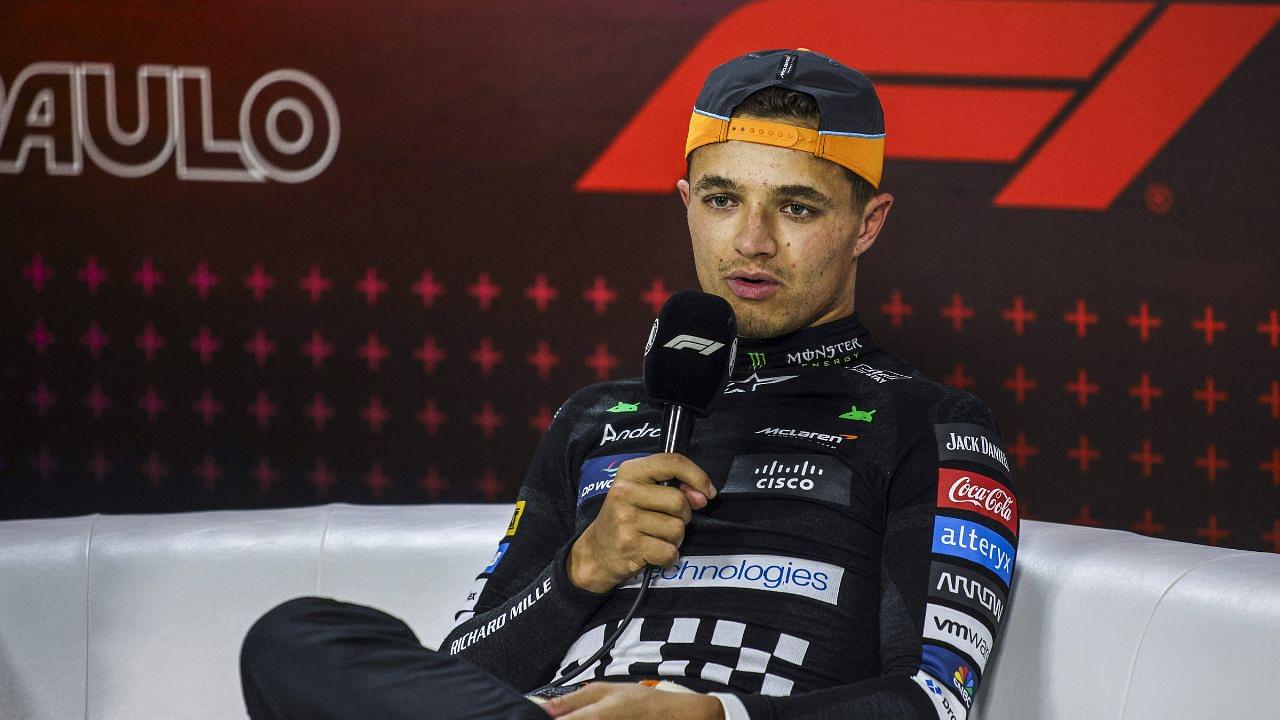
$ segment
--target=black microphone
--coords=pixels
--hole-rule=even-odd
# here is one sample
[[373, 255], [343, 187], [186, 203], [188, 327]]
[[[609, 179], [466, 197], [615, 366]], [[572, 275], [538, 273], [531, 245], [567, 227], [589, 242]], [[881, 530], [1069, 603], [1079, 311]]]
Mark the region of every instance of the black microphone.
[[[736, 351], [736, 318], [729, 303], [720, 297], [685, 289], [669, 298], [654, 323], [645, 348], [644, 383], [650, 404], [661, 406], [664, 412], [663, 427], [664, 452], [687, 453], [694, 415], [705, 416], [711, 403], [723, 390], [731, 373]], [[612, 649], [644, 601], [654, 576], [661, 568], [650, 566], [644, 569], [636, 598], [616, 629], [590, 657], [572, 663], [546, 688], [560, 688], [584, 669], [590, 667]], [[663, 484], [676, 485], [673, 480]]]
[[670, 297], [654, 322], [645, 351], [643, 380], [650, 403], [664, 408], [663, 431], [664, 452], [686, 453], [695, 416], [705, 416], [711, 403], [723, 390], [732, 371], [737, 345], [736, 317], [729, 303], [719, 296], [684, 289]]

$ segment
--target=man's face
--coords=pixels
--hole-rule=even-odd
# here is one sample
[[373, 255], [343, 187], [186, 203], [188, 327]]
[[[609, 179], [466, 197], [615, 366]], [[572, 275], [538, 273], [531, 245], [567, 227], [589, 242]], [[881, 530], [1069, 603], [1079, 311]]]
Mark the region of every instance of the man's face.
[[741, 141], [731, 141], [702, 146], [692, 154], [689, 180], [677, 184], [685, 203], [697, 275], [703, 291], [726, 298], [736, 312], [739, 336], [750, 338], [773, 337], [844, 317], [852, 312], [856, 257], [871, 243], [860, 244], [862, 208], [854, 208], [851, 185], [840, 167], [806, 152]]

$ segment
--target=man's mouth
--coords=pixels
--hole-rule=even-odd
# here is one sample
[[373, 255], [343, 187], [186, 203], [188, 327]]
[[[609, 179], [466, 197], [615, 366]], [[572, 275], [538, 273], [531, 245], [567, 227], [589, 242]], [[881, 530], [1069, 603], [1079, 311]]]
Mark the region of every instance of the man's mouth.
[[780, 281], [769, 273], [759, 272], [735, 271], [726, 278], [727, 284], [736, 297], [748, 300], [763, 300], [775, 294], [779, 289], [781, 285]]

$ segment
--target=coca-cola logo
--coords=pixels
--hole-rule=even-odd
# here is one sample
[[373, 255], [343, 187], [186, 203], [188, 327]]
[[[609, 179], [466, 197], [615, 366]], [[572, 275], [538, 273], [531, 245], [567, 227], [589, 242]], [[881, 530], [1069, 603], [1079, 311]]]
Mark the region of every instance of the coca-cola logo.
[[970, 476], [966, 475], [959, 478], [951, 485], [948, 495], [952, 502], [970, 504], [985, 509], [1007, 521], [1011, 521], [1014, 498], [1002, 488], [987, 488], [973, 483]]
[[1000, 523], [1016, 536], [1018, 528], [1017, 499], [1011, 490], [1004, 484], [986, 475], [971, 471], [940, 467], [937, 497], [938, 507], [969, 511], [980, 514]]

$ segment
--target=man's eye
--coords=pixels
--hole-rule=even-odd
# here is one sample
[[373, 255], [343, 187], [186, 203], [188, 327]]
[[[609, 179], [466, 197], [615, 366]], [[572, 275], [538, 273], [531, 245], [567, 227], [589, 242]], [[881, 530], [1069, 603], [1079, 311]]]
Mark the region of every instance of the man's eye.
[[783, 213], [797, 217], [803, 217], [813, 214], [813, 210], [807, 206], [799, 203], [788, 203], [782, 207]]
[[732, 202], [731, 199], [726, 196], [720, 195], [715, 195], [707, 198], [705, 202], [710, 206], [717, 209], [725, 209], [731, 206]]

